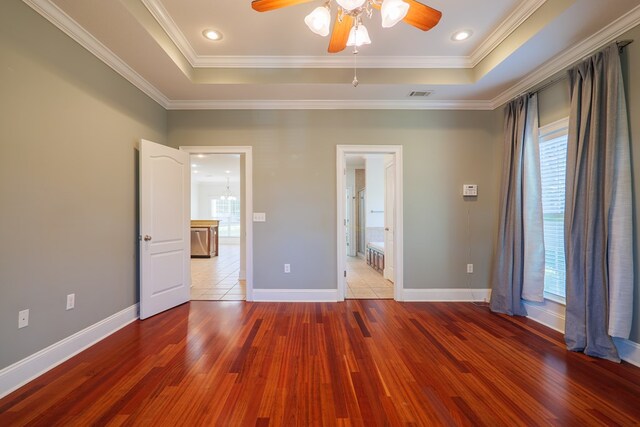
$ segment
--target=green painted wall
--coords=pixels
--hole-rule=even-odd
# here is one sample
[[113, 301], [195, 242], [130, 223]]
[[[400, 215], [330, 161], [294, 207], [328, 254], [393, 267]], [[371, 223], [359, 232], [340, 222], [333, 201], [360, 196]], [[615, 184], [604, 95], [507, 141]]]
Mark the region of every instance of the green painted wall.
[[[404, 152], [404, 256], [405, 288], [489, 288], [489, 269], [494, 237], [499, 171], [501, 130], [497, 112], [475, 111], [241, 111], [168, 111], [168, 141], [171, 146], [198, 145], [248, 145], [253, 147], [254, 212], [266, 212], [267, 222], [254, 224], [254, 288], [336, 289], [336, 144], [401, 144]], [[479, 184], [478, 201], [465, 202], [460, 194], [464, 183]], [[475, 270], [473, 275], [466, 275], [468, 241]], [[282, 265], [290, 262], [292, 273], [284, 275]], [[467, 234], [467, 213], [470, 217], [471, 233]]]
[[[7, 366], [136, 303], [137, 299], [137, 160], [136, 141], [142, 137], [161, 142], [165, 139], [166, 111], [19, 0], [3, 0], [0, 4], [0, 194], [0, 368]], [[30, 308], [30, 325], [23, 329], [17, 329], [18, 310]], [[68, 293], [76, 293], [76, 309], [68, 311], [64, 310]]]

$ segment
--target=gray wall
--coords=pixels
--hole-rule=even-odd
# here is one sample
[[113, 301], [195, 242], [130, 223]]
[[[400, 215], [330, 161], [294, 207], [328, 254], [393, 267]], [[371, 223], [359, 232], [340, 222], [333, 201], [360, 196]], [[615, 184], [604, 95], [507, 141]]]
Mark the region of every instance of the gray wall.
[[[637, 27], [618, 38], [619, 40], [628, 39], [635, 39], [635, 42], [628, 46], [622, 56], [622, 65], [627, 95], [627, 103], [629, 116], [634, 186], [634, 215], [635, 237], [634, 241], [635, 265], [635, 288], [633, 329], [631, 335], [631, 339], [636, 342], [640, 342], [640, 252], [638, 248], [638, 242], [640, 238], [640, 225], [638, 221], [638, 212], [640, 212], [640, 81], [637, 77], [640, 73], [640, 27]], [[569, 93], [568, 80], [564, 78], [539, 94], [540, 124], [544, 125], [569, 115]]]
[[[164, 143], [167, 112], [19, 0], [3, 0], [0, 4], [0, 186], [0, 369], [134, 304], [137, 300], [136, 238], [137, 210], [136, 202], [137, 164], [136, 141], [142, 137]], [[30, 308], [30, 325], [23, 329], [17, 329], [18, 310]], [[65, 311], [67, 293], [76, 293], [76, 309]]]
[[[405, 288], [489, 288], [489, 268], [494, 238], [498, 188], [501, 132], [498, 118], [502, 112], [420, 111], [168, 111], [168, 138], [170, 146], [193, 145], [253, 145], [254, 212], [266, 212], [266, 223], [254, 223], [254, 287], [261, 288], [331, 289], [336, 287], [336, 144], [402, 144], [404, 152], [404, 250]], [[464, 183], [478, 183], [480, 195], [476, 201], [464, 201], [460, 193]], [[468, 239], [471, 243], [471, 260], [475, 265], [475, 274], [466, 275]], [[283, 263], [291, 263], [291, 274], [283, 274]], [[471, 221], [471, 235], [467, 235], [467, 212]]]

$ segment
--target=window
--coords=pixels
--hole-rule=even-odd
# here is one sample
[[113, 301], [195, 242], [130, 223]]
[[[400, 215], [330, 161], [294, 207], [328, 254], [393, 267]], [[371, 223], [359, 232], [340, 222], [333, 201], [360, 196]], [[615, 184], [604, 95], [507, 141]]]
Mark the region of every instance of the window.
[[220, 220], [219, 229], [219, 237], [240, 237], [240, 200], [231, 200], [211, 199], [211, 217]]
[[545, 297], [563, 302], [566, 294], [565, 289], [566, 276], [565, 269], [564, 228], [565, 185], [567, 148], [567, 131], [568, 123], [566, 119], [547, 126], [540, 128], [540, 159], [542, 194], [543, 222], [545, 251], [545, 268], [544, 285]]

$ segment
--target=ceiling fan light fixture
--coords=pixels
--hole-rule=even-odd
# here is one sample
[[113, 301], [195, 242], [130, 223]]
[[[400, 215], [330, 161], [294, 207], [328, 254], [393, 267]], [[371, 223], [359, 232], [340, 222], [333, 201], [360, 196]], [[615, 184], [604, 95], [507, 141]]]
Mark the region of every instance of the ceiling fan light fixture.
[[384, 0], [381, 7], [382, 27], [384, 28], [388, 28], [392, 27], [402, 20], [407, 14], [409, 10], [410, 5], [402, 0]]
[[367, 44], [371, 44], [371, 40], [369, 36], [368, 31], [364, 25], [360, 24], [355, 25], [351, 28], [346, 46], [354, 46], [358, 47]]
[[331, 17], [330, 13], [329, 8], [322, 6], [316, 8], [309, 14], [305, 17], [304, 21], [305, 23], [311, 31], [321, 36], [325, 37], [329, 34], [330, 30]]
[[367, 0], [336, 0], [339, 6], [348, 11], [351, 11], [358, 8], [362, 7]]

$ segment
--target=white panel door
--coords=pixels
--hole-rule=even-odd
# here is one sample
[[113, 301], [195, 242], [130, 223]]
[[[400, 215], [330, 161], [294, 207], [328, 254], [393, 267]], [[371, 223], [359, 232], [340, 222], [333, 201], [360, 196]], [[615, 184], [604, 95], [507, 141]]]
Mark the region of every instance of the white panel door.
[[395, 214], [394, 210], [395, 204], [395, 163], [385, 164], [385, 182], [384, 201], [385, 205], [384, 210], [384, 224], [385, 228], [384, 237], [384, 270], [383, 275], [385, 279], [395, 282], [394, 271], [394, 246]]
[[140, 318], [144, 319], [186, 302], [190, 299], [190, 210], [189, 206], [190, 192], [190, 169], [188, 153], [174, 149], [142, 139], [140, 146], [140, 312]]

